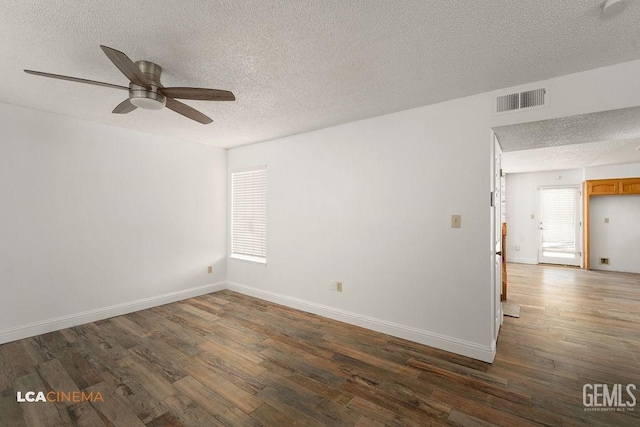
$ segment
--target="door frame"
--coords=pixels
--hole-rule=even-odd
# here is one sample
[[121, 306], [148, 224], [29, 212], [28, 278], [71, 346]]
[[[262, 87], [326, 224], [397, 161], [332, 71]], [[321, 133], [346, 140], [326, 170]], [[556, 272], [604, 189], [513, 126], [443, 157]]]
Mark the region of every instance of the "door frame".
[[491, 213], [490, 217], [491, 221], [491, 239], [490, 244], [491, 266], [491, 285], [492, 289], [491, 293], [492, 321], [492, 336], [494, 343], [498, 336], [500, 327], [503, 322], [503, 316], [501, 299], [502, 291], [502, 258], [501, 253], [502, 247], [502, 226], [501, 203], [501, 156], [502, 150], [496, 135], [492, 131], [491, 160]]

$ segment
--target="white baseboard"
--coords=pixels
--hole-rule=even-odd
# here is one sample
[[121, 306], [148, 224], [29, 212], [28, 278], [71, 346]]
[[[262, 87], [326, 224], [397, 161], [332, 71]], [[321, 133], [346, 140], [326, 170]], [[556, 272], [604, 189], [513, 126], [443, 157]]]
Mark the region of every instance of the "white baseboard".
[[530, 264], [538, 264], [538, 260], [534, 258], [530, 258], [512, 257], [508, 256], [507, 258], [507, 262], [511, 263]]
[[96, 309], [19, 326], [0, 330], [0, 344], [51, 332], [58, 330], [117, 316], [205, 294], [227, 289], [261, 299], [347, 323], [433, 347], [463, 355], [487, 362], [493, 362], [496, 350], [494, 341], [491, 346], [487, 346], [379, 319], [296, 298], [270, 292], [233, 282], [220, 282], [203, 286]]
[[79, 325], [129, 313], [189, 298], [226, 289], [226, 282], [216, 283], [165, 294], [100, 308], [19, 326], [0, 330], [0, 344]]
[[250, 296], [283, 305], [289, 307], [347, 323], [408, 340], [466, 356], [487, 362], [493, 362], [496, 353], [495, 340], [490, 347], [479, 344], [395, 323], [319, 304], [296, 298], [270, 292], [233, 282], [227, 282], [227, 289]]

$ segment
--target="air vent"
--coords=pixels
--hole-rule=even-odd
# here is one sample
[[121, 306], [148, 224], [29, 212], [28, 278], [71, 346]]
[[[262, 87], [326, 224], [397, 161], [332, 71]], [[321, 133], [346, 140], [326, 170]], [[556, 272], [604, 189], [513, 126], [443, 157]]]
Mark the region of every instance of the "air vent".
[[520, 96], [519, 92], [514, 94], [505, 95], [497, 98], [497, 110], [496, 112], [500, 113], [520, 109]]
[[530, 90], [521, 92], [503, 95], [496, 98], [495, 113], [498, 114], [538, 107], [547, 106], [546, 88], [540, 88], [538, 89]]

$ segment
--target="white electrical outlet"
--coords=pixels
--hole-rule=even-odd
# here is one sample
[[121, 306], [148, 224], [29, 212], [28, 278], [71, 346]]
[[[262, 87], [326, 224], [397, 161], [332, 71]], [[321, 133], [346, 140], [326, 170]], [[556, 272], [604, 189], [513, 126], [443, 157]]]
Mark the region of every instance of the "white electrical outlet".
[[451, 228], [461, 228], [461, 215], [457, 214], [453, 214], [451, 217]]
[[336, 280], [331, 280], [330, 283], [330, 290], [332, 291], [336, 291]]

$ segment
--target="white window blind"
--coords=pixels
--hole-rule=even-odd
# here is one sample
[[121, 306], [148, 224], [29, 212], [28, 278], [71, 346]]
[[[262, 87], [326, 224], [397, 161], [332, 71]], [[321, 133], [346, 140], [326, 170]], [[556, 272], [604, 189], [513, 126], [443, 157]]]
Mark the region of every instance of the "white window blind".
[[231, 257], [259, 262], [266, 263], [266, 211], [267, 171], [265, 167], [261, 167], [232, 173], [232, 198], [231, 202], [232, 208], [231, 217]]
[[576, 213], [577, 190], [573, 188], [542, 188], [542, 228], [541, 232], [542, 246], [543, 251], [555, 253], [568, 253], [575, 254], [576, 250], [576, 223], [575, 225]]

